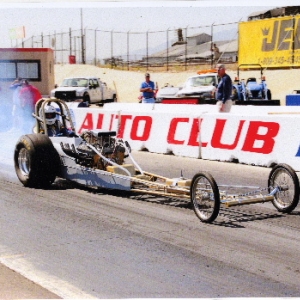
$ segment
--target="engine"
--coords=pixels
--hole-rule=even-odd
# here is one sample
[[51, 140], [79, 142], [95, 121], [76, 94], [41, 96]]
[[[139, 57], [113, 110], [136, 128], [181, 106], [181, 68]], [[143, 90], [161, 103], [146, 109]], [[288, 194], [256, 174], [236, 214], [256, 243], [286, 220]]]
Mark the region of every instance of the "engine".
[[[108, 165], [112, 162], [122, 165], [124, 162], [125, 157], [127, 157], [126, 150], [123, 144], [119, 142], [118, 138], [115, 138], [116, 132], [111, 131], [105, 132], [100, 132], [86, 131], [80, 136], [83, 140], [81, 144], [76, 148], [77, 152], [77, 163], [84, 166], [89, 167], [105, 170]], [[97, 152], [98, 152], [107, 159], [103, 159]], [[126, 142], [126, 146], [130, 146]], [[91, 145], [94, 149], [88, 146]], [[93, 150], [96, 149], [96, 151]]]

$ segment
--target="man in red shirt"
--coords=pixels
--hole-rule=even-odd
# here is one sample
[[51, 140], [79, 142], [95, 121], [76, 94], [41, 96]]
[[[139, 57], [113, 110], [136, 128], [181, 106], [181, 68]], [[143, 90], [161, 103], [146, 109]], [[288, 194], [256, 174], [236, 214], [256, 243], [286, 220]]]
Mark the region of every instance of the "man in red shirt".
[[42, 96], [39, 90], [34, 86], [30, 84], [29, 83], [27, 79], [23, 79], [22, 82], [22, 87], [19, 93], [19, 96], [21, 105], [23, 112], [23, 125], [21, 129], [26, 133], [32, 133], [33, 128], [35, 124], [35, 119], [32, 115], [32, 114], [35, 110], [35, 105], [42, 97]]
[[25, 109], [30, 108], [31, 112], [34, 112], [36, 102], [42, 98], [42, 96], [39, 90], [34, 86], [30, 84], [29, 83], [27, 79], [24, 79], [22, 82], [22, 88], [19, 95], [21, 100], [21, 106]]

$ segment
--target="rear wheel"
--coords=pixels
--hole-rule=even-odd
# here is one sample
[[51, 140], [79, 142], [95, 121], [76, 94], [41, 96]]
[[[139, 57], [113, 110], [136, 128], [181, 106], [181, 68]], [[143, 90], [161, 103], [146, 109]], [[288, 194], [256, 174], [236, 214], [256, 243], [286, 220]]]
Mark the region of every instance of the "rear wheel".
[[278, 190], [274, 195], [274, 199], [272, 202], [278, 211], [285, 213], [289, 213], [295, 209], [299, 202], [299, 181], [298, 177], [296, 173], [289, 165], [285, 164], [278, 164], [270, 172], [268, 180], [268, 184], [269, 192], [273, 191], [277, 186]]
[[190, 194], [191, 202], [193, 206], [194, 211], [197, 216], [202, 222], [209, 223], [213, 222], [217, 217], [219, 213], [220, 207], [220, 196], [218, 187], [214, 179], [210, 174], [205, 172], [201, 172], [194, 175], [191, 185]]
[[90, 98], [89, 94], [85, 93], [83, 96], [83, 102], [88, 102], [89, 105], [90, 103]]
[[48, 188], [54, 181], [59, 172], [59, 156], [48, 136], [43, 134], [29, 134], [27, 135], [22, 135], [16, 145], [14, 155], [14, 163], [17, 176], [24, 186], [35, 188]]
[[272, 100], [272, 97], [271, 92], [268, 88], [267, 93], [267, 97], [265, 97], [265, 91], [262, 92], [262, 97], [263, 99], [267, 98], [267, 100]]
[[236, 87], [233, 87], [232, 90], [232, 100], [239, 100], [238, 97], [238, 93]]

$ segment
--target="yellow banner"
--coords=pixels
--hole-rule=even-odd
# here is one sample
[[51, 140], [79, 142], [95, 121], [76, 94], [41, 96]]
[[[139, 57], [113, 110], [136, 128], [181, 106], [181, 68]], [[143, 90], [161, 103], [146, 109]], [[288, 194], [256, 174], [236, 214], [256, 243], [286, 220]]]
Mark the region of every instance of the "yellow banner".
[[300, 66], [300, 16], [293, 17], [290, 16], [284, 17], [244, 22], [239, 23], [239, 56], [238, 58], [239, 64], [248, 65], [259, 64], [263, 67], [279, 67]]

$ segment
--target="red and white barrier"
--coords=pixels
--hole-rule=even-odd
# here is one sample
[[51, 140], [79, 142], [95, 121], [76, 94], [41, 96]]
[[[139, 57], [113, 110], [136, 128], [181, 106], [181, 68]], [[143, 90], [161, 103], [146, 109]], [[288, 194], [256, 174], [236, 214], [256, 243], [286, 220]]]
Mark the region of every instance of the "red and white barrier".
[[295, 170], [300, 171], [300, 136], [299, 132], [300, 124], [300, 107], [271, 106], [233, 106], [230, 113], [218, 113], [215, 105], [178, 105], [150, 104], [110, 103], [101, 108], [83, 108], [71, 107], [75, 117], [75, 124], [77, 132], [94, 129], [103, 130], [113, 130], [118, 132], [118, 136], [128, 141], [134, 150], [146, 149], [151, 152], [160, 153], [172, 153], [176, 155], [213, 160], [228, 161], [237, 160], [241, 163], [265, 166], [270, 166], [275, 163], [286, 163], [292, 166]]

